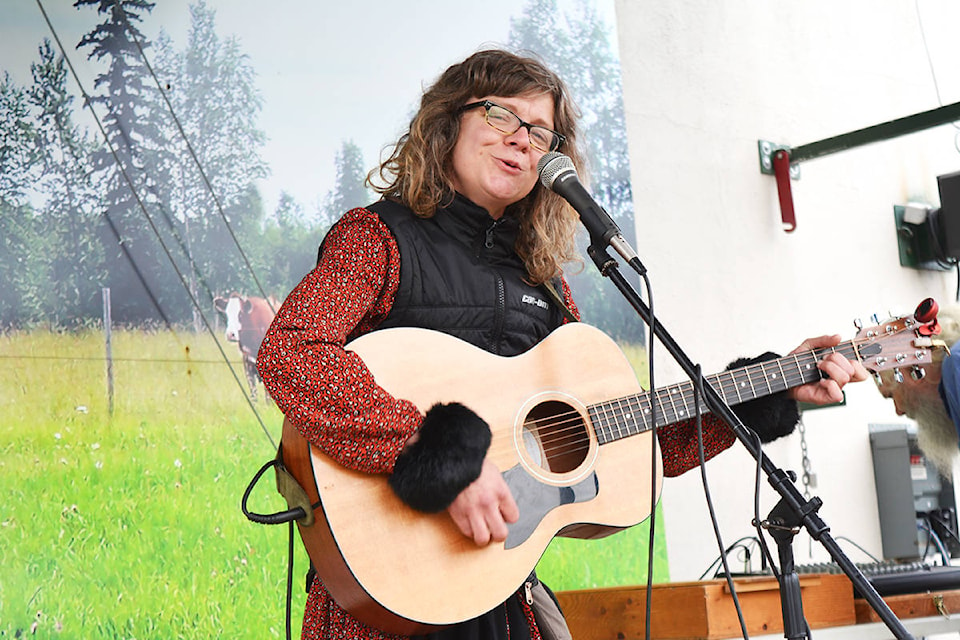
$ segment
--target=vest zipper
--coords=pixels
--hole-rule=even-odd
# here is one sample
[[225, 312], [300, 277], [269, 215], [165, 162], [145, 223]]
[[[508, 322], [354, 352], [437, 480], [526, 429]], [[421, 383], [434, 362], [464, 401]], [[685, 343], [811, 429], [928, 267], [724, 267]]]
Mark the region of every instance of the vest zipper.
[[491, 249], [495, 247], [494, 238], [494, 234], [498, 226], [500, 225], [504, 218], [502, 217], [493, 222], [493, 224], [488, 227], [485, 232], [485, 238], [484, 247], [487, 249]]
[[500, 347], [505, 315], [505, 307], [506, 303], [505, 296], [505, 287], [503, 279], [498, 273], [496, 277], [497, 287], [497, 306], [495, 310], [495, 327], [493, 335], [493, 352], [499, 355], [501, 352]]
[[[496, 275], [497, 297], [497, 301], [495, 310], [494, 329], [491, 336], [490, 349], [491, 352], [498, 355], [501, 353], [501, 341], [504, 323], [506, 301], [504, 280], [498, 272]], [[483, 247], [489, 250], [495, 247], [494, 235], [499, 225], [504, 221], [503, 216], [493, 222], [485, 231]], [[483, 250], [479, 249], [477, 253], [477, 258], [481, 257]]]

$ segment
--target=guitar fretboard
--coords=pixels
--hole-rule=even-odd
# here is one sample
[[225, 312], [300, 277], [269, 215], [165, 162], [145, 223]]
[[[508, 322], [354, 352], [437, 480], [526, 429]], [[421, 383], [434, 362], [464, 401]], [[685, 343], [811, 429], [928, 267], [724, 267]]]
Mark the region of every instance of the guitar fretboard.
[[[691, 381], [673, 385], [592, 405], [587, 408], [600, 445], [651, 430], [653, 423], [652, 402], [656, 402], [656, 427], [660, 427], [693, 418], [696, 412], [695, 386]], [[726, 404], [732, 406], [821, 379], [823, 375], [816, 365], [824, 356], [836, 352], [851, 360], [862, 358], [854, 342], [846, 342], [833, 347], [794, 354], [705, 377], [706, 381], [720, 394]], [[701, 412], [705, 414], [708, 410], [701, 397]]]

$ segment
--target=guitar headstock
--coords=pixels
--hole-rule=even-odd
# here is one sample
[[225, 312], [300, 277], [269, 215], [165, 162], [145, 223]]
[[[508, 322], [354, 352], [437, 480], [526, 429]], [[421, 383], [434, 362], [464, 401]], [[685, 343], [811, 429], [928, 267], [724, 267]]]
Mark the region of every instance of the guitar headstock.
[[934, 337], [940, 333], [940, 327], [936, 316], [938, 309], [937, 304], [931, 297], [921, 302], [914, 314], [895, 317], [877, 325], [866, 328], [858, 327], [859, 331], [853, 342], [858, 357], [865, 368], [877, 377], [881, 371], [894, 370], [894, 381], [903, 381], [902, 369], [907, 368], [916, 381], [926, 376], [924, 366], [933, 362], [934, 352], [940, 348], [949, 352], [949, 347], [941, 340]]

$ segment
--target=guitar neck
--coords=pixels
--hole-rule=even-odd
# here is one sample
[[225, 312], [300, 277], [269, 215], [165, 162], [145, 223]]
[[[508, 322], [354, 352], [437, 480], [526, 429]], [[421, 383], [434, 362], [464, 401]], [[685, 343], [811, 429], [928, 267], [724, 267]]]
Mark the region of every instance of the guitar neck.
[[[706, 381], [717, 391], [727, 405], [732, 406], [822, 379], [823, 375], [816, 364], [828, 353], [839, 353], [849, 359], [861, 359], [856, 346], [851, 340], [832, 347], [794, 354], [705, 377]], [[696, 411], [695, 385], [689, 381], [654, 390], [599, 403], [587, 408], [600, 444], [604, 444], [653, 429], [653, 403], [656, 403], [656, 427], [660, 427], [695, 417]], [[701, 413], [708, 413], [701, 397]]]

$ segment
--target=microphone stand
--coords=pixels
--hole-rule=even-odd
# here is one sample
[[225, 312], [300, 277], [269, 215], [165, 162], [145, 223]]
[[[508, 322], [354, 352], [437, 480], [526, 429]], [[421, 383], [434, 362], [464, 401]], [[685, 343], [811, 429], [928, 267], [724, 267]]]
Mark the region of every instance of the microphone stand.
[[[778, 546], [781, 568], [779, 583], [785, 639], [798, 640], [808, 638], [808, 627], [803, 617], [799, 579], [794, 567], [792, 541], [802, 524], [812, 538], [821, 543], [852, 582], [855, 590], [864, 597], [892, 633], [900, 640], [914, 639], [862, 573], [844, 553], [829, 532], [829, 528], [817, 513], [823, 502], [817, 496], [807, 502], [793, 483], [797, 474], [778, 469], [762, 451], [758, 440], [754, 438], [715, 389], [703, 378], [706, 405], [730, 426], [737, 438], [758, 462], [768, 477], [768, 481], [781, 497], [765, 523]], [[696, 382], [698, 370], [662, 325], [653, 318], [647, 305], [620, 272], [618, 263], [606, 251], [610, 240], [591, 232], [591, 244], [587, 251], [602, 275], [611, 279], [622, 294], [689, 377]], [[647, 272], [633, 250], [624, 250], [622, 237], [618, 236], [614, 247], [642, 276]]]

